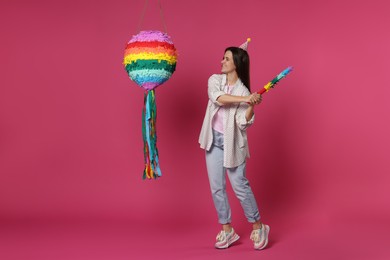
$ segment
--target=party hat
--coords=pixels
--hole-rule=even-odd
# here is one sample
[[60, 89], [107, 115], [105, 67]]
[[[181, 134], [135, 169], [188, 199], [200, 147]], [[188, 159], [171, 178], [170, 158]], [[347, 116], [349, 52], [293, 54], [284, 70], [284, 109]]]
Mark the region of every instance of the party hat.
[[243, 49], [243, 50], [247, 51], [248, 45], [248, 43], [252, 40], [249, 38], [247, 38], [247, 41], [240, 45], [239, 48]]

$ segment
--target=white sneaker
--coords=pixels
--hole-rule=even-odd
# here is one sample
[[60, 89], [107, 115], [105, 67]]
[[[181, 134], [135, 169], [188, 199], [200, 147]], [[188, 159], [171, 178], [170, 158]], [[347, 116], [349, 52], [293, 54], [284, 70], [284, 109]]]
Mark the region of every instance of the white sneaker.
[[235, 242], [240, 238], [235, 232], [233, 228], [232, 229], [230, 233], [226, 232], [223, 230], [219, 232], [216, 238], [216, 240], [215, 247], [219, 249], [225, 249]]
[[250, 237], [254, 244], [254, 249], [259, 250], [263, 249], [267, 246], [268, 242], [268, 238], [270, 230], [270, 228], [268, 225], [262, 224], [262, 228], [261, 229], [253, 230]]

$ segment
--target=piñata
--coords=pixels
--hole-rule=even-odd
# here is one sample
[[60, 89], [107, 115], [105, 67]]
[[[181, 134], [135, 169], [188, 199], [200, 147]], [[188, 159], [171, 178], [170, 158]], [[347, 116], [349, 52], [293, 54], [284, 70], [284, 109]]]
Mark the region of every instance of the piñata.
[[176, 68], [177, 54], [176, 49], [171, 39], [166, 33], [159, 31], [143, 31], [133, 36], [127, 44], [125, 49], [124, 60], [125, 69], [129, 75], [130, 79], [145, 90], [144, 97], [144, 101], [142, 129], [144, 145], [144, 150], [145, 168], [143, 174], [143, 178], [154, 179], [161, 176], [161, 170], [159, 164], [157, 144], [156, 123], [157, 113], [155, 99], [155, 89], [169, 79], [172, 75]]

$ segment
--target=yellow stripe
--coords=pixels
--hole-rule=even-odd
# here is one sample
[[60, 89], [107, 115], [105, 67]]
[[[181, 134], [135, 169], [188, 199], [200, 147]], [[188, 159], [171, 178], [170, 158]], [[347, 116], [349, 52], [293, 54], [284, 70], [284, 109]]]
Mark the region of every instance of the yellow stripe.
[[170, 64], [175, 64], [177, 59], [176, 56], [169, 55], [165, 53], [152, 53], [148, 52], [150, 53], [142, 53], [134, 54], [130, 54], [124, 57], [124, 63], [127, 64], [134, 62], [138, 60], [160, 60], [158, 61], [164, 60], [168, 62]]
[[268, 82], [264, 87], [264, 89], [266, 89], [267, 93], [268, 91], [271, 87], [271, 82]]

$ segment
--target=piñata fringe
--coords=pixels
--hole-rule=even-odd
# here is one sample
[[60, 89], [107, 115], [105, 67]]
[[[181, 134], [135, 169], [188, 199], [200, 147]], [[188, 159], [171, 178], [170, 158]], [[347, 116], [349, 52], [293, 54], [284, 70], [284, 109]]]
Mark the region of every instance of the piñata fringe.
[[155, 90], [151, 90], [144, 93], [144, 106], [142, 115], [143, 119], [142, 124], [142, 130], [144, 145], [144, 153], [145, 167], [143, 175], [143, 179], [156, 179], [162, 175], [159, 164], [157, 144], [156, 125], [156, 117], [157, 119], [155, 96]]

